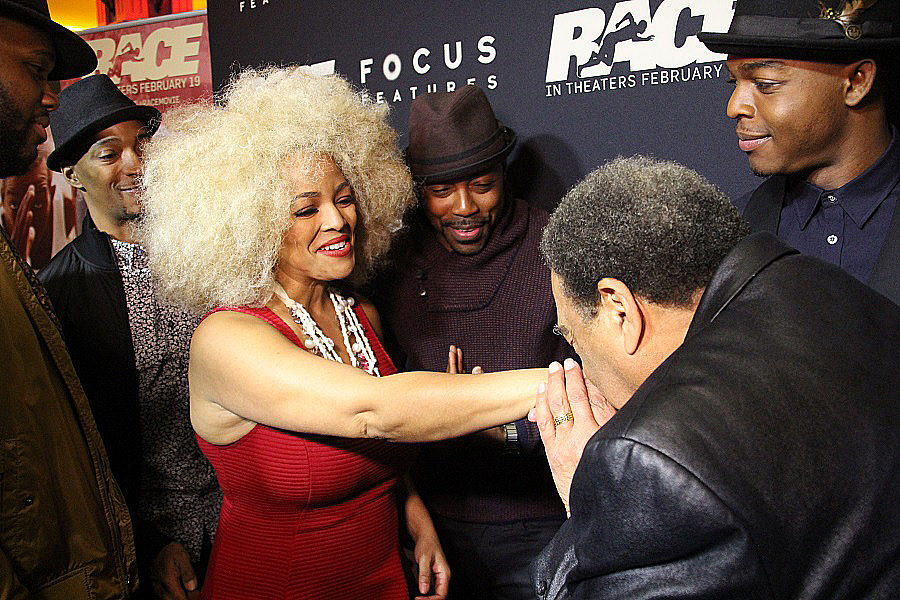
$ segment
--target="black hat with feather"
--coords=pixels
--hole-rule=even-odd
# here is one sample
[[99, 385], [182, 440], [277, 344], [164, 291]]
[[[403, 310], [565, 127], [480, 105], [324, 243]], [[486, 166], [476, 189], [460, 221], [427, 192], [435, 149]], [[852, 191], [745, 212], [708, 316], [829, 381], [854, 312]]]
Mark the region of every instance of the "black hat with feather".
[[881, 55], [900, 46], [900, 0], [736, 0], [733, 20], [727, 33], [702, 32], [697, 36], [711, 51], [742, 56], [797, 58], [809, 58], [842, 56]]

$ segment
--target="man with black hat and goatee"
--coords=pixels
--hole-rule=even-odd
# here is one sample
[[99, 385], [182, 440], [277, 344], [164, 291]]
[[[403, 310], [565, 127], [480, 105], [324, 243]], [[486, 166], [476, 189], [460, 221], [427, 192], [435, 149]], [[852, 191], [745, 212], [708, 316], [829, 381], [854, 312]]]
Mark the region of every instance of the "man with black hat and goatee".
[[[101, 600], [131, 597], [138, 584], [130, 517], [115, 481], [87, 401], [65, 347], [46, 294], [3, 232], [0, 236], [0, 598], [53, 598], [79, 600]], [[37, 156], [37, 146], [45, 140], [49, 114], [58, 107], [58, 97], [49, 82], [86, 75], [98, 65], [94, 51], [79, 36], [51, 20], [45, 0], [0, 0], [0, 177], [24, 173]]]
[[[422, 94], [413, 101], [410, 114], [407, 162], [417, 184], [419, 203], [392, 253], [390, 269], [373, 284], [373, 296], [386, 327], [386, 337], [396, 340], [397, 364], [408, 370], [457, 371], [482, 369], [489, 372], [542, 366], [575, 354], [562, 337], [554, 334], [555, 309], [549, 283], [549, 273], [538, 252], [539, 235], [548, 218], [544, 211], [510, 195], [506, 179], [506, 159], [515, 144], [515, 132], [498, 122], [484, 90], [468, 84], [456, 91]], [[555, 494], [536, 426], [524, 419], [460, 439], [426, 446], [414, 472], [416, 483], [433, 517], [451, 569], [450, 598], [517, 599], [531, 596], [528, 566], [565, 518], [562, 506]]]
[[202, 573], [215, 531], [221, 498], [214, 471], [197, 446], [190, 423], [187, 376], [189, 342], [198, 318], [157, 300], [144, 249], [132, 239], [132, 222], [142, 214], [138, 199], [143, 147], [159, 126], [160, 114], [154, 107], [137, 105], [105, 75], [92, 75], [66, 88], [60, 94], [61, 108], [50, 117], [56, 147], [47, 159], [48, 168], [61, 172], [81, 193], [89, 209], [79, 236], [57, 253], [40, 275], [61, 322], [66, 343], [92, 409], [112, 467], [133, 517], [138, 560], [144, 586], [163, 598], [182, 599], [199, 588], [197, 570]]
[[736, 201], [737, 206], [754, 230], [772, 232], [800, 251], [839, 266], [895, 302], [900, 302], [900, 141], [889, 118], [892, 103], [897, 103], [897, 51], [900, 47], [900, 3], [896, 0], [738, 0], [728, 33], [700, 33], [699, 38], [713, 51], [726, 53], [735, 88], [727, 105], [727, 115], [735, 120], [739, 147], [747, 154], [753, 172], [769, 178], [753, 192]]

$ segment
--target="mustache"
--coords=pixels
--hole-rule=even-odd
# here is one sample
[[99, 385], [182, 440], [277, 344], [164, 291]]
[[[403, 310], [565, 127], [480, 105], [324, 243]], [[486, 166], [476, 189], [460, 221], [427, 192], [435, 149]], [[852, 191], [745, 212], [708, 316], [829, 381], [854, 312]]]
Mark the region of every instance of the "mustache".
[[443, 226], [455, 229], [472, 229], [480, 227], [488, 223], [488, 219], [484, 217], [476, 217], [474, 218], [458, 218], [446, 220], [442, 222]]

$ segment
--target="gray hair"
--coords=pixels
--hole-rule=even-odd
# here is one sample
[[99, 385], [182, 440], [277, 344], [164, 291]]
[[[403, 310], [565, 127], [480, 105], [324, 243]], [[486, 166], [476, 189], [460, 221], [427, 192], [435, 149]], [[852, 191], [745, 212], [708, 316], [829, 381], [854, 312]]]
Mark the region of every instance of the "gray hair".
[[689, 306], [694, 292], [707, 286], [715, 270], [724, 257], [750, 229], [724, 194], [696, 172], [676, 163], [638, 156], [618, 158], [592, 172], [566, 194], [544, 230], [541, 247], [549, 267], [561, 278], [564, 289], [583, 316], [593, 315], [597, 301], [599, 280], [607, 276], [622, 281], [634, 295], [659, 305], [678, 307]]

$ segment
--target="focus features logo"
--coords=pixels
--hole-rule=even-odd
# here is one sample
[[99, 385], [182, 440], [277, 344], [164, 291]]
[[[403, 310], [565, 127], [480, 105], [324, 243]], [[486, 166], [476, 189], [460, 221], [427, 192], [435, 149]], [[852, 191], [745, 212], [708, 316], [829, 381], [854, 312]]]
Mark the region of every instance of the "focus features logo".
[[473, 65], [489, 65], [496, 59], [497, 51], [494, 46], [495, 36], [485, 35], [480, 37], [474, 45], [468, 46], [459, 40], [437, 44], [432, 48], [422, 46], [403, 58], [397, 53], [390, 53], [378, 60], [370, 56], [359, 60], [359, 83], [368, 87], [378, 86], [382, 80], [391, 87], [372, 91], [376, 102], [400, 102], [414, 99], [419, 94], [440, 91], [454, 91], [458, 86], [479, 84], [488, 89], [495, 89], [498, 83], [496, 74], [488, 74], [480, 78], [471, 72]]
[[603, 91], [647, 85], [657, 85], [720, 77], [724, 55], [711, 52], [695, 36], [701, 31], [726, 31], [733, 15], [732, 3], [719, 0], [663, 0], [651, 15], [650, 0], [624, 0], [614, 4], [608, 12], [600, 8], [587, 8], [555, 15], [553, 25], [546, 71], [546, 96]]

